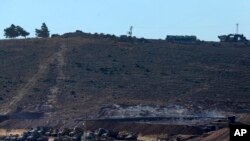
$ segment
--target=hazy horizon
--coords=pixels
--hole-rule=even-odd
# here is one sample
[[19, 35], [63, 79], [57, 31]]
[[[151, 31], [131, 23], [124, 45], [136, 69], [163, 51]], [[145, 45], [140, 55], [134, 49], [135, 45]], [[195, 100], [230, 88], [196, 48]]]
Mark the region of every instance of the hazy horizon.
[[228, 0], [206, 0], [202, 1], [198, 0], [191, 0], [187, 1], [179, 0], [174, 1], [168, 0], [159, 0], [155, 1], [151, 0], [128, 0], [124, 1], [110, 0], [75, 0], [74, 2], [67, 0], [39, 0], [35, 1], [29, 0], [2, 0], [0, 8], [1, 25], [0, 28], [0, 38], [4, 38], [4, 29], [12, 24], [19, 25], [29, 32], [30, 32], [30, 37], [35, 37], [35, 28], [40, 28], [42, 23], [45, 22], [50, 30], [50, 34], [62, 34], [68, 32], [73, 32], [76, 30], [81, 30], [88, 33], [97, 33], [114, 34], [118, 36], [126, 34], [130, 26], [134, 26], [133, 35], [139, 37], [158, 39], [165, 39], [166, 35], [196, 35], [200, 40], [217, 41], [217, 36], [224, 34], [235, 33], [236, 29], [236, 23], [239, 23], [239, 33], [243, 34], [248, 38], [250, 38], [250, 18], [249, 20], [250, 7], [249, 9], [250, 1], [244, 0], [240, 1]]

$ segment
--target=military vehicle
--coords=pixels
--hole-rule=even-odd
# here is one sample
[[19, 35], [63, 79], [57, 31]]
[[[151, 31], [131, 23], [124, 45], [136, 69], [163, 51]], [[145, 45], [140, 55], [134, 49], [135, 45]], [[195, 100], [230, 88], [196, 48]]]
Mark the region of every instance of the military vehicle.
[[226, 35], [221, 35], [217, 37], [219, 38], [221, 42], [249, 42], [249, 40], [247, 40], [245, 36], [242, 34], [230, 34]]

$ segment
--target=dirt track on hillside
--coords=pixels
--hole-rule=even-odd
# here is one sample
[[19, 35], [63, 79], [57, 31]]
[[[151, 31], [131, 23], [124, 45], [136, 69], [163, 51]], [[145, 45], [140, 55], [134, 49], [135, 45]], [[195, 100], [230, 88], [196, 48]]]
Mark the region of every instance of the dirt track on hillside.
[[[48, 72], [48, 68], [51, 66], [49, 65], [53, 63], [57, 64], [58, 71], [59, 73], [57, 79], [59, 80], [63, 80], [65, 77], [63, 73], [62, 67], [64, 66], [64, 54], [66, 51], [66, 45], [64, 44], [62, 44], [59, 48], [57, 52], [47, 58], [44, 59], [39, 65], [37, 72], [23, 85], [18, 89], [16, 91], [16, 95], [12, 98], [10, 102], [8, 102], [4, 105], [1, 107], [0, 112], [1, 115], [5, 115], [9, 113], [14, 112], [17, 110], [18, 103], [23, 99], [36, 84], [41, 77], [42, 79], [47, 72]], [[59, 89], [57, 85], [50, 88], [51, 94], [50, 93], [47, 97], [47, 104], [49, 107], [53, 107], [53, 106], [56, 102], [56, 94], [58, 93]]]
[[[62, 44], [60, 47], [59, 51], [55, 54], [54, 63], [56, 64], [56, 68], [58, 72], [58, 74], [56, 80], [56, 84], [50, 88], [50, 92], [47, 96], [47, 100], [43, 106], [43, 107], [47, 107], [49, 111], [53, 109], [57, 102], [57, 96], [61, 91], [60, 86], [65, 79], [65, 74], [64, 76], [63, 68], [65, 64], [64, 58], [65, 58], [66, 49], [67, 49], [65, 44]], [[48, 112], [48, 116], [51, 116], [51, 114], [52, 113]]]

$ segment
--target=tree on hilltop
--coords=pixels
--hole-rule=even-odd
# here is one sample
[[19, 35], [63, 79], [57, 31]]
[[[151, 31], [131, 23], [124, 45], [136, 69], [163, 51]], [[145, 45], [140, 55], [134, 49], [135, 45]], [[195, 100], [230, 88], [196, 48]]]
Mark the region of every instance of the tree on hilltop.
[[7, 38], [14, 38], [20, 36], [22, 36], [26, 38], [26, 35], [27, 37], [30, 33], [24, 30], [22, 27], [14, 25], [15, 24], [11, 24], [11, 26], [5, 29], [4, 30], [4, 36]]
[[26, 31], [21, 27], [20, 26], [16, 26], [16, 31], [17, 31], [19, 36], [22, 36], [26, 38], [26, 35], [27, 37], [30, 33]]
[[19, 36], [18, 31], [17, 33], [16, 26], [13, 24], [11, 24], [11, 26], [5, 29], [4, 30], [4, 36], [7, 38], [14, 38]]
[[47, 25], [44, 23], [42, 23], [41, 29], [35, 29], [36, 35], [38, 37], [44, 38], [48, 38], [49, 36], [49, 31]]

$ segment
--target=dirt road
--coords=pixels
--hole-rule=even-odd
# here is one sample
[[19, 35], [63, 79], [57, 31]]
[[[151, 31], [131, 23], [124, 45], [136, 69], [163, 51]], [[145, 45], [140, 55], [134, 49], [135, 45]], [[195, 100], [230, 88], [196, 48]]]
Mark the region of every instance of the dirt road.
[[53, 110], [54, 106], [57, 102], [57, 95], [61, 93], [61, 91], [60, 86], [63, 85], [63, 82], [65, 79], [66, 78], [63, 71], [63, 67], [65, 66], [65, 62], [64, 60], [67, 49], [66, 45], [64, 44], [63, 43], [60, 47], [59, 51], [55, 54], [55, 57], [53, 63], [56, 64], [56, 68], [58, 73], [57, 76], [56, 80], [56, 84], [50, 88], [50, 92], [47, 96], [47, 100], [42, 107], [47, 109], [46, 110], [48, 111], [47, 116], [51, 116], [52, 113], [49, 111]]

